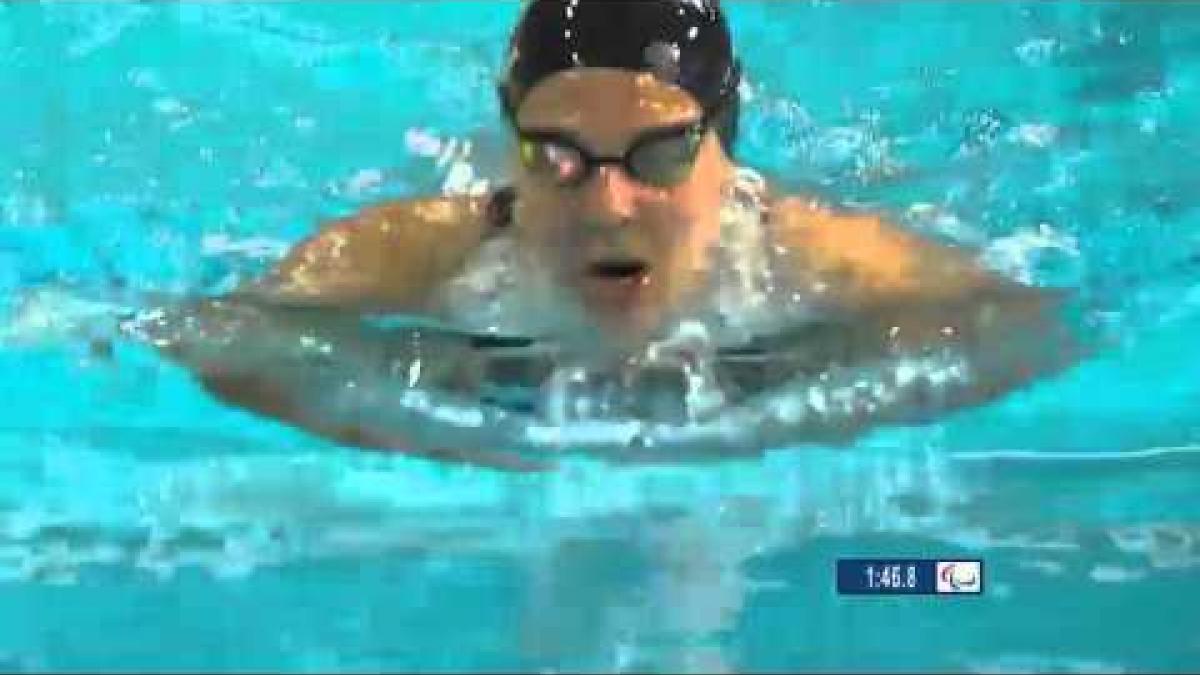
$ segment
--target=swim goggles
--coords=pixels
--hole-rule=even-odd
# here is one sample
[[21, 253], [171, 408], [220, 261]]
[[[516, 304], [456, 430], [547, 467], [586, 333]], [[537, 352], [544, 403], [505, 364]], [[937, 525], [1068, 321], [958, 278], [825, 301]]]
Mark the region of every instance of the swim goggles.
[[565, 187], [581, 185], [601, 166], [618, 166], [632, 179], [656, 187], [664, 188], [678, 184], [690, 175], [706, 132], [723, 111], [729, 97], [722, 97], [717, 104], [706, 110], [701, 119], [682, 125], [650, 129], [638, 135], [621, 156], [603, 156], [592, 153], [573, 134], [562, 131], [525, 130], [516, 125], [514, 111], [506, 110], [518, 138], [520, 160], [525, 168], [536, 174], [549, 177], [557, 185]]

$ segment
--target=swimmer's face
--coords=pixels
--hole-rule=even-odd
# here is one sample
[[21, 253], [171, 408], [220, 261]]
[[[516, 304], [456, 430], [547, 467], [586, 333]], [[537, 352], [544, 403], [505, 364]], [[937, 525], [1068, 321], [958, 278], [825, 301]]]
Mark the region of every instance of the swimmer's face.
[[[627, 337], [640, 338], [661, 327], [673, 310], [681, 309], [705, 279], [720, 232], [719, 216], [723, 186], [733, 170], [714, 131], [693, 126], [693, 144], [672, 142], [672, 133], [702, 120], [704, 110], [686, 91], [647, 75], [617, 69], [587, 68], [560, 72], [539, 83], [526, 96], [517, 112], [517, 125], [526, 138], [550, 138], [550, 142], [518, 142], [516, 223], [518, 240], [555, 281], [574, 295], [600, 326]], [[642, 148], [630, 158], [641, 178], [614, 164], [601, 164], [574, 181], [562, 178], [579, 163], [571, 144], [594, 157], [621, 158], [632, 148]], [[694, 150], [695, 161], [676, 161], [691, 154]], [[557, 148], [554, 137], [569, 139]]]

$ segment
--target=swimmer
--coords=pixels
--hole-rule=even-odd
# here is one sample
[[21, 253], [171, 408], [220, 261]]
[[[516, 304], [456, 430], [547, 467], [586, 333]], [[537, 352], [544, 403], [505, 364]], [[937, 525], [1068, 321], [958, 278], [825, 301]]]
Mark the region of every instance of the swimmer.
[[[635, 353], [691, 316], [702, 315], [721, 291], [721, 248], [730, 241], [749, 242], [756, 265], [744, 277], [761, 286], [759, 314], [767, 318], [809, 313], [814, 329], [785, 333], [813, 358], [849, 364], [955, 344], [979, 366], [976, 381], [954, 404], [986, 401], [1065, 363], [1062, 358], [1022, 353], [1018, 343], [1034, 343], [1052, 332], [1059, 299], [988, 271], [967, 251], [927, 240], [871, 214], [841, 212], [802, 195], [772, 195], [768, 186], [746, 181], [733, 156], [738, 130], [741, 71], [718, 0], [531, 0], [514, 32], [498, 91], [513, 146], [511, 184], [485, 195], [431, 197], [382, 203], [328, 224], [293, 250], [272, 270], [232, 296], [265, 306], [365, 313], [404, 313], [467, 321], [486, 313], [482, 300], [508, 292], [515, 329], [617, 359]], [[222, 398], [351, 443], [405, 451], [404, 443], [374, 436], [369, 429], [315, 423], [303, 404], [307, 392], [281, 383], [279, 372], [237, 364], [233, 354], [179, 355]], [[508, 277], [480, 275], [495, 260], [508, 261]], [[729, 222], [730, 202], [751, 215]]]

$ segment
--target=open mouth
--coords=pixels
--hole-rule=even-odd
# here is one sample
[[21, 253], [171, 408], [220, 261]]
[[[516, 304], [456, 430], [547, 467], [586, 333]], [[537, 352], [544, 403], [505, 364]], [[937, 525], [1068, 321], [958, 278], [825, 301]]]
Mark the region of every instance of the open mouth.
[[633, 259], [612, 259], [591, 263], [588, 267], [588, 272], [590, 276], [600, 279], [618, 281], [633, 281], [643, 278], [648, 272], [648, 265], [644, 262]]

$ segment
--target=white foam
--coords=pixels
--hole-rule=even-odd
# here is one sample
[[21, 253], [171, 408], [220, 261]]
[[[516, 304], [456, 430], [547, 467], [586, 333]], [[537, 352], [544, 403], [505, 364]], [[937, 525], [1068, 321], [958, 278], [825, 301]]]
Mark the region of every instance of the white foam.
[[419, 156], [429, 158], [436, 158], [442, 151], [442, 141], [434, 134], [425, 129], [411, 128], [405, 132], [405, 145], [410, 152]]
[[0, 345], [11, 347], [20, 346], [43, 346], [62, 343], [93, 331], [114, 326], [118, 316], [124, 309], [114, 302], [89, 299], [61, 288], [46, 286], [30, 291], [18, 301], [8, 321], [0, 326]]
[[1030, 66], [1039, 66], [1048, 62], [1055, 56], [1063, 50], [1059, 41], [1052, 38], [1033, 38], [1023, 42], [1013, 49], [1016, 54], [1021, 61]]
[[1058, 140], [1059, 130], [1056, 126], [1049, 124], [1024, 123], [1016, 126], [1009, 131], [1009, 137], [1012, 142], [1034, 148], [1046, 148], [1052, 145]]
[[267, 237], [249, 237], [236, 239], [225, 233], [209, 233], [204, 235], [201, 241], [201, 251], [203, 255], [241, 255], [253, 258], [268, 258], [275, 259], [283, 257], [291, 245], [288, 242]]
[[1117, 674], [1126, 672], [1126, 668], [1112, 662], [1066, 656], [1006, 655], [979, 660], [971, 660], [965, 665], [968, 671], [974, 673], [1046, 673], [1053, 672], [1074, 673]]
[[1025, 284], [1032, 284], [1041, 281], [1039, 268], [1049, 256], [1056, 256], [1065, 263], [1070, 274], [1078, 275], [1081, 264], [1081, 255], [1078, 241], [1074, 236], [1058, 230], [1047, 223], [1040, 223], [1035, 227], [1026, 227], [1009, 236], [997, 239], [987, 246], [981, 256], [981, 261], [992, 269]]
[[346, 182], [345, 188], [346, 194], [353, 198], [361, 198], [381, 187], [384, 181], [384, 174], [382, 170], [375, 168], [368, 168], [356, 171]]
[[1100, 564], [1092, 567], [1089, 573], [1089, 578], [1098, 583], [1124, 583], [1136, 581], [1143, 579], [1146, 575], [1146, 571], [1141, 569], [1132, 569], [1118, 565], [1106, 564]]

